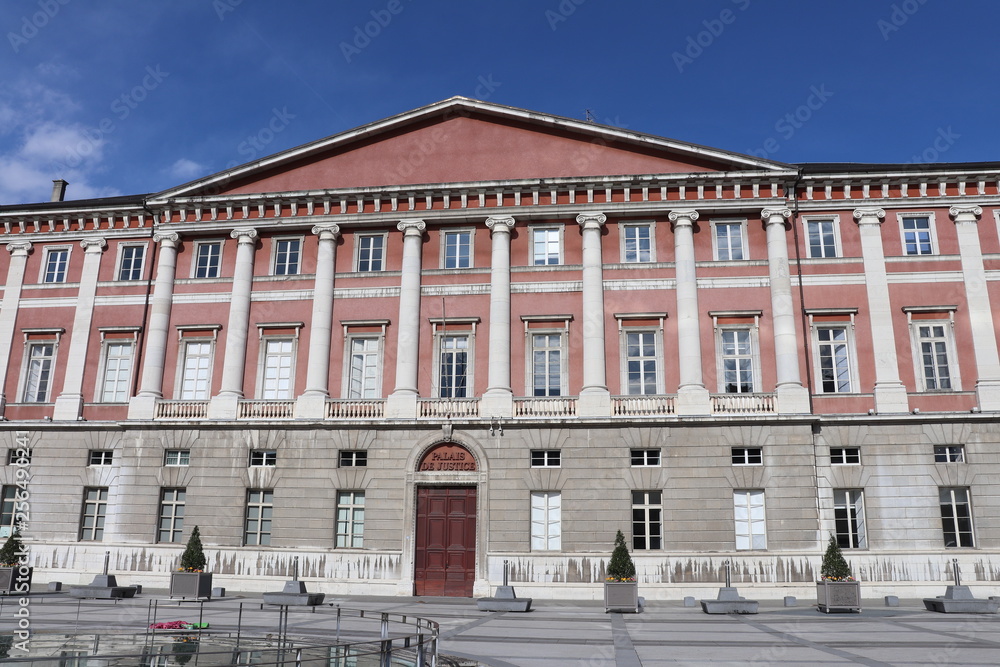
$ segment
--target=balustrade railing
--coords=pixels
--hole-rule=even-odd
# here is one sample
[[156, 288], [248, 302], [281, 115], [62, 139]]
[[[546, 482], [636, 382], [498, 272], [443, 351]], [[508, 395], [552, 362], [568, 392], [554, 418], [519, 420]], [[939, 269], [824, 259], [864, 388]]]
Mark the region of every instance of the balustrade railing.
[[238, 418], [243, 419], [268, 419], [291, 418], [294, 413], [295, 400], [241, 400], [239, 403]]
[[474, 417], [479, 417], [479, 399], [453, 399], [444, 398], [440, 399], [418, 399], [419, 416], [423, 418]]
[[333, 399], [327, 401], [325, 417], [329, 419], [379, 419], [384, 417], [385, 400], [379, 399], [351, 399], [343, 400]]
[[766, 414], [775, 412], [775, 394], [751, 393], [749, 394], [715, 394], [711, 396], [713, 414]]
[[182, 400], [157, 400], [154, 416], [155, 419], [203, 419], [207, 417], [208, 407], [208, 401]]
[[666, 416], [674, 414], [675, 410], [674, 403], [675, 397], [670, 395], [645, 395], [641, 396], [618, 396], [612, 397], [612, 411], [614, 416], [621, 417]]
[[577, 397], [527, 397], [514, 399], [514, 417], [546, 417], [551, 418], [576, 417]]

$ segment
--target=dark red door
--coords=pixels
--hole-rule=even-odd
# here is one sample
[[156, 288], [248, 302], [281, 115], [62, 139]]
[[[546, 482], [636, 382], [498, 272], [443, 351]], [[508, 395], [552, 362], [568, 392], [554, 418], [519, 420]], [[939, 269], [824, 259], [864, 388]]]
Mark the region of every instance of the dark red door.
[[419, 596], [441, 596], [472, 597], [475, 574], [476, 512], [476, 487], [418, 487], [416, 533], [415, 572], [415, 594]]

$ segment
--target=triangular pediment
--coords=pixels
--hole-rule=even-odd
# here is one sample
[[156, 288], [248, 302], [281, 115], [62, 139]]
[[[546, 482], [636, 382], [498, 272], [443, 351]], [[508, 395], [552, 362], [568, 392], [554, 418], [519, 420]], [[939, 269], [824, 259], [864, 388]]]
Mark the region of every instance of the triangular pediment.
[[266, 192], [292, 192], [449, 183], [499, 182], [538, 179], [603, 177], [616, 175], [701, 174], [712, 172], [779, 172], [793, 169], [789, 165], [608, 126], [532, 112], [474, 100], [456, 97], [258, 160], [160, 193], [156, 198], [246, 194]]

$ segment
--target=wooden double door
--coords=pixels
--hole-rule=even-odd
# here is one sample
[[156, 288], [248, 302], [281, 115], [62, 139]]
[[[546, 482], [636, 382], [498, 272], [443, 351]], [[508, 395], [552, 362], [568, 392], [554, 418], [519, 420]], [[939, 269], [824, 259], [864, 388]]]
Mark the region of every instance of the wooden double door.
[[476, 488], [463, 486], [447, 487], [417, 487], [417, 504], [415, 559], [415, 596], [441, 596], [472, 597], [475, 578], [476, 544]]

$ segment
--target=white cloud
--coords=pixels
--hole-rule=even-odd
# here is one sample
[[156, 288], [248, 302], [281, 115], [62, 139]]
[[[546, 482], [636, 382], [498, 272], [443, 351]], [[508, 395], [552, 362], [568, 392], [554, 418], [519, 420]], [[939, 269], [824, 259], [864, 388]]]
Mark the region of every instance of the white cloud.
[[207, 166], [186, 158], [181, 158], [176, 161], [168, 170], [169, 175], [174, 178], [186, 180], [190, 180], [203, 175], [207, 172]]

